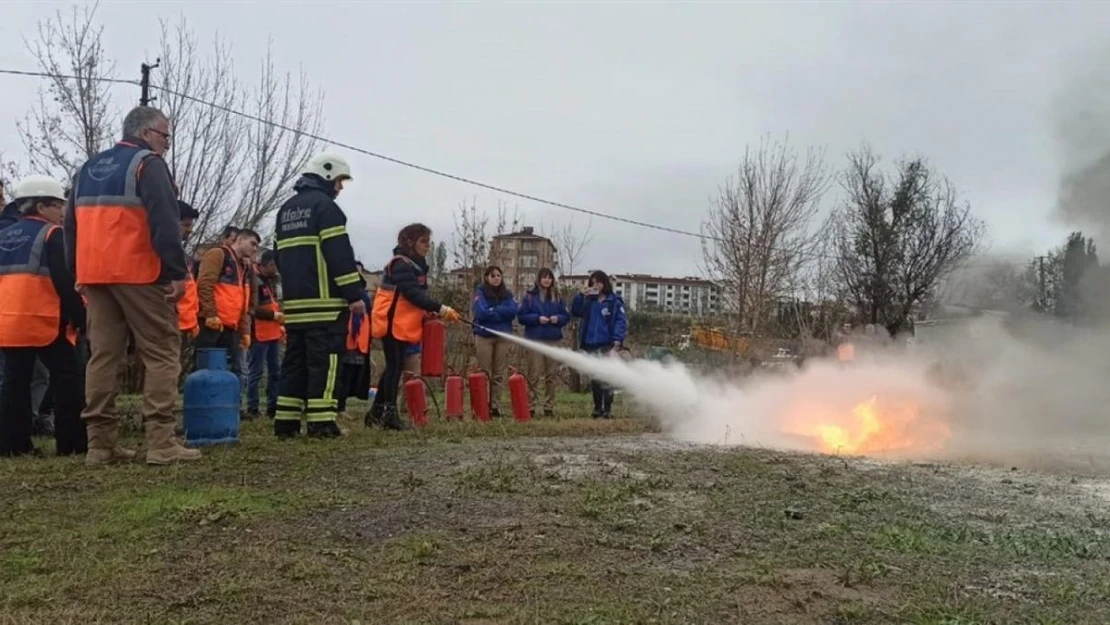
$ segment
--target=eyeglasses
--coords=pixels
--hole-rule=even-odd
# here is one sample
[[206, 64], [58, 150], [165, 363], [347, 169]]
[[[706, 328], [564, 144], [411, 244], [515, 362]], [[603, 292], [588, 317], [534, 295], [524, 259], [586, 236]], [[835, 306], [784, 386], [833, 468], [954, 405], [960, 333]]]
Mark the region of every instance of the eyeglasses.
[[148, 128], [146, 129], [161, 136], [168, 142], [172, 140], [172, 134], [170, 133], [163, 132], [157, 129], [153, 128]]

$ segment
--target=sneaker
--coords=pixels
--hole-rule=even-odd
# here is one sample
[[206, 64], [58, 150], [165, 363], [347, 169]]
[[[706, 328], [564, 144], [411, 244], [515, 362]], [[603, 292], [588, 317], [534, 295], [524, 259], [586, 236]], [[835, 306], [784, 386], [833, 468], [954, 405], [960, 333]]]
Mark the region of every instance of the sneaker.
[[261, 419], [261, 414], [256, 410], [249, 410], [242, 416], [242, 420], [247, 421], [253, 421]]
[[543, 416], [548, 418], [552, 418], [555, 417], [555, 413], [553, 409], [545, 409], [543, 412]]

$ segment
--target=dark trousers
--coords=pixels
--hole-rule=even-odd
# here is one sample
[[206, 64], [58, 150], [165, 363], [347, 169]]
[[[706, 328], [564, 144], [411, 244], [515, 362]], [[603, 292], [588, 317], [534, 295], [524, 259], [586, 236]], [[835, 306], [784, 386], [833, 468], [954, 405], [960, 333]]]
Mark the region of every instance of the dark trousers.
[[374, 407], [383, 406], [396, 406], [399, 386], [403, 371], [404, 352], [412, 345], [388, 335], [381, 340], [385, 359], [385, 365], [378, 381], [377, 393], [374, 402]]
[[51, 380], [60, 391], [55, 398], [55, 437], [58, 455], [84, 454], [87, 449], [87, 437], [84, 422], [79, 418], [84, 405], [82, 372], [75, 349], [62, 334], [50, 345], [39, 348], [7, 348], [3, 350], [5, 363], [4, 386], [0, 400], [0, 457], [33, 453], [34, 449], [31, 438], [32, 416], [31, 384], [36, 358], [40, 358], [49, 371]]
[[[615, 395], [614, 390], [607, 384], [596, 379], [591, 378], [591, 389], [593, 397], [594, 415], [609, 416]], [[584, 348], [585, 352], [592, 355], [605, 355], [612, 351], [612, 345], [604, 345], [606, 346], [594, 347], [588, 346]]]
[[300, 421], [303, 412], [309, 424], [336, 421], [338, 403], [335, 397], [340, 367], [339, 360], [345, 349], [348, 314], [345, 310], [335, 322], [308, 326], [288, 325], [284, 360], [281, 366], [280, 390], [275, 417], [275, 431], [279, 428], [280, 422]]
[[[336, 396], [338, 404], [338, 411], [342, 413], [346, 411], [346, 401], [350, 396], [359, 397], [358, 389], [362, 373], [363, 365], [360, 363], [346, 362], [341, 365], [341, 374]], [[361, 398], [365, 399], [365, 395]]]
[[239, 356], [239, 336], [236, 330], [226, 328], [217, 332], [202, 326], [196, 341], [196, 349], [222, 348], [227, 350], [229, 365], [229, 369], [238, 376], [242, 376], [241, 363]]
[[281, 374], [280, 352], [281, 348], [280, 340], [252, 343], [249, 354], [249, 376], [247, 386], [247, 412], [258, 412], [260, 401], [260, 385], [264, 366], [268, 374], [267, 383], [267, 414], [273, 416], [276, 410]]

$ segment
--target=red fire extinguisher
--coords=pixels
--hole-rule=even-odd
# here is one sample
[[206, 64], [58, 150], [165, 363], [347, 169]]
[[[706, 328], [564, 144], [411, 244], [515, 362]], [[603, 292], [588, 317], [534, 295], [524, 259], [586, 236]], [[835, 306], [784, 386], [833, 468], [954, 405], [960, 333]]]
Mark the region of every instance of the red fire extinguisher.
[[473, 372], [468, 375], [468, 383], [470, 395], [470, 402], [472, 415], [474, 419], [483, 422], [488, 422], [490, 419], [489, 392], [489, 381], [485, 372], [479, 370]]
[[421, 351], [421, 376], [438, 378], [443, 375], [446, 355], [446, 331], [444, 323], [437, 319], [429, 319], [423, 325], [423, 331]]
[[445, 381], [445, 416], [449, 419], [462, 419], [464, 414], [463, 401], [464, 381], [462, 376], [458, 375], [454, 370], [450, 370]]
[[403, 383], [403, 391], [407, 407], [414, 426], [422, 427], [427, 424], [427, 407], [425, 389], [425, 384], [421, 378], [407, 374], [408, 380]]
[[531, 419], [531, 413], [527, 379], [517, 370], [511, 369], [512, 373], [508, 379], [508, 385], [514, 419], [519, 422], [527, 421]]

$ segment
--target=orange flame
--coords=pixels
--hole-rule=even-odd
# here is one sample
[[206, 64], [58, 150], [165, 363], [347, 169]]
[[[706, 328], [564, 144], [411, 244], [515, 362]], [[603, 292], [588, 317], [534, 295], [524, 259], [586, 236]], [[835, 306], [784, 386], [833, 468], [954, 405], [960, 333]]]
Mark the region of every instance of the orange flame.
[[876, 395], [853, 407], [849, 414], [837, 414], [826, 408], [800, 407], [788, 416], [785, 432], [811, 440], [816, 447], [815, 451], [853, 455], [892, 455], [924, 453], [941, 449], [952, 434], [949, 426], [942, 420], [926, 415], [913, 403], [880, 403]]

